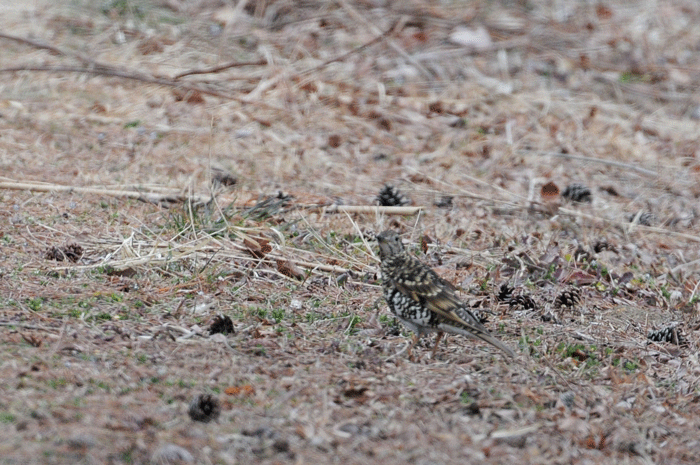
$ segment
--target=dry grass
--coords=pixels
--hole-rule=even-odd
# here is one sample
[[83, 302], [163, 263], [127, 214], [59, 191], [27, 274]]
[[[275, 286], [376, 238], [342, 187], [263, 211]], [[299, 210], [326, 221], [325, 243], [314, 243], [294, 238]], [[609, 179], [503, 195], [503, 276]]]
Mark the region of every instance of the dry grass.
[[[698, 463], [699, 236], [697, 219], [700, 169], [697, 152], [699, 7], [696, 2], [533, 2], [240, 2], [236, 9], [213, 2], [112, 3], [0, 5], [0, 65], [0, 160], [2, 164], [0, 224], [0, 463], [7, 463], [626, 463]], [[431, 361], [425, 344], [420, 363], [410, 363], [400, 351], [409, 340], [383, 304], [372, 233], [390, 227], [399, 230], [415, 253], [462, 289], [465, 301], [492, 310], [487, 326], [520, 353], [513, 363], [482, 344], [451, 336]], [[384, 183], [396, 185], [419, 209], [394, 212], [350, 207], [370, 206]], [[211, 393], [223, 411], [213, 423], [194, 422], [187, 414], [191, 399]], [[567, 203], [548, 186], [583, 183], [592, 190], [592, 203]], [[674, 324], [687, 344], [649, 341], [647, 333]], [[210, 334], [209, 326], [219, 313], [232, 318], [235, 334]], [[563, 291], [580, 293], [572, 308], [558, 308]], [[515, 288], [518, 306], [498, 295], [504, 282]], [[466, 46], [449, 39], [461, 28], [468, 28]]]

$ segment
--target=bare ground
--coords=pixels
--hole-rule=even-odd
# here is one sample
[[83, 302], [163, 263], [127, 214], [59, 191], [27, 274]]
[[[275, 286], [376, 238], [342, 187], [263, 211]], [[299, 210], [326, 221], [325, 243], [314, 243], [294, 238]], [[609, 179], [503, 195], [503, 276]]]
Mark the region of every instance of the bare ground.
[[[0, 4], [0, 162], [3, 169], [0, 188], [0, 463], [404, 463], [671, 464], [700, 462], [698, 366], [698, 208], [700, 165], [698, 158], [700, 5], [693, 1], [531, 2], [242, 2], [239, 9], [212, 1]], [[388, 228], [400, 230], [410, 250], [461, 289], [465, 302], [491, 310], [486, 325], [519, 353], [513, 362], [483, 345], [454, 336], [441, 344], [433, 361], [427, 340], [413, 363], [401, 352], [411, 337], [391, 318], [382, 300], [373, 233]], [[331, 205], [371, 205], [386, 183], [397, 186], [420, 214], [328, 213]], [[221, 413], [209, 422], [195, 421], [188, 412], [192, 401], [206, 395]], [[572, 202], [562, 195], [575, 182], [590, 188], [590, 202]], [[219, 314], [231, 317], [234, 333], [216, 335], [211, 326]]]

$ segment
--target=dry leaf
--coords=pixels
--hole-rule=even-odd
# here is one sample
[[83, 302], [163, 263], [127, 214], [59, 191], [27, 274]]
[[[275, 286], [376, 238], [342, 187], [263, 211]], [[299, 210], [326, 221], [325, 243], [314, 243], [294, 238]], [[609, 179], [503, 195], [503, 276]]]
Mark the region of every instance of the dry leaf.
[[256, 258], [261, 259], [265, 257], [268, 253], [272, 251], [272, 248], [269, 243], [270, 241], [266, 239], [245, 237], [243, 240], [243, 244], [246, 248], [248, 252]]
[[255, 388], [249, 384], [238, 386], [232, 386], [228, 387], [224, 390], [225, 394], [232, 396], [242, 396], [249, 397], [255, 394]]
[[304, 280], [305, 276], [304, 272], [298, 267], [293, 262], [285, 260], [276, 260], [277, 270], [284, 275], [288, 277], [302, 281]]
[[546, 200], [552, 199], [559, 196], [560, 190], [557, 185], [553, 182], [548, 182], [541, 187], [541, 197]]

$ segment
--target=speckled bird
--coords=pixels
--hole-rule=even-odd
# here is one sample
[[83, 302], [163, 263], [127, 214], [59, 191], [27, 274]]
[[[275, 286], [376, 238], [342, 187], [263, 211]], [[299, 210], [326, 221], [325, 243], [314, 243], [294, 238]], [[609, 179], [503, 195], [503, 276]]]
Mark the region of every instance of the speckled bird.
[[408, 350], [409, 356], [412, 360], [411, 350], [423, 335], [430, 332], [438, 333], [432, 353], [433, 358], [443, 333], [457, 334], [484, 341], [501, 350], [509, 356], [514, 358], [514, 353], [510, 348], [490, 334], [468, 307], [456, 294], [454, 286], [440, 277], [430, 268], [406, 252], [398, 234], [391, 229], [377, 235], [381, 262], [382, 280], [385, 298], [391, 311], [403, 324], [415, 333], [413, 340]]

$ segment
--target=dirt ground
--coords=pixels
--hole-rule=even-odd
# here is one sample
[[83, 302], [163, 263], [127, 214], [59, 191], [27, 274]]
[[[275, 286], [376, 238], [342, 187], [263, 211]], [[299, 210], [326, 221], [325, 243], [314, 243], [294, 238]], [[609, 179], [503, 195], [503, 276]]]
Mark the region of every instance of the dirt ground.
[[[37, 2], [0, 1], [0, 463], [404, 464], [503, 463], [562, 464], [700, 464], [699, 268], [700, 4], [694, 0], [638, 1], [515, 0], [450, 2], [361, 0], [319, 1], [118, 1]], [[375, 233], [390, 228], [400, 232], [409, 250], [457, 287], [467, 305], [488, 310], [487, 328], [518, 353], [513, 361], [482, 343], [451, 335], [431, 354], [433, 338], [424, 338], [411, 362], [404, 351], [412, 336], [390, 314], [382, 299]], [[376, 204], [385, 184], [399, 189]]]

